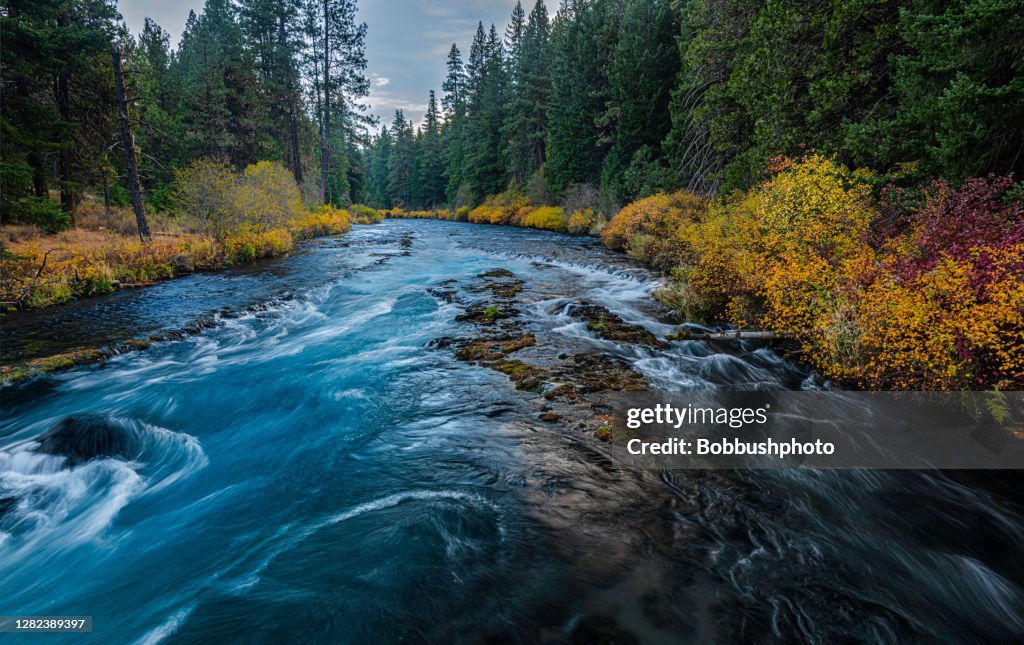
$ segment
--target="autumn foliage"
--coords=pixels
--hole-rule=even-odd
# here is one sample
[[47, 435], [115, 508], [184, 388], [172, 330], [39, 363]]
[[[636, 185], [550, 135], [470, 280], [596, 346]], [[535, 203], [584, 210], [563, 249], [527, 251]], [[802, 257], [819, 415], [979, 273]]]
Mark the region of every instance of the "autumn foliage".
[[660, 293], [663, 300], [689, 317], [796, 334], [801, 354], [827, 376], [868, 389], [959, 389], [973, 387], [1024, 388], [1024, 218], [1020, 204], [1006, 200], [1013, 181], [1005, 177], [971, 179], [958, 188], [937, 180], [915, 192], [889, 189], [882, 200], [875, 200], [865, 176], [818, 154], [811, 154], [799, 160], [779, 159], [771, 178], [745, 192], [736, 192], [719, 202], [708, 203], [685, 193], [647, 197], [624, 208], [602, 233], [606, 243], [671, 272], [670, 285]]

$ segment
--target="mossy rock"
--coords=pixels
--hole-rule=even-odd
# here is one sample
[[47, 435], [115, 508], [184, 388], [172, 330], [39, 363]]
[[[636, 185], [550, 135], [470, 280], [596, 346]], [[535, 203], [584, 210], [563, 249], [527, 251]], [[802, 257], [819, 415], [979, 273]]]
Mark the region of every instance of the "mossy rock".
[[470, 322], [483, 325], [492, 325], [498, 320], [508, 318], [512, 316], [515, 312], [500, 309], [493, 305], [486, 307], [480, 307], [468, 310], [465, 314], [456, 316], [456, 321], [463, 322]]
[[552, 388], [544, 393], [544, 397], [549, 400], [561, 400], [569, 402], [578, 402], [582, 400], [582, 397], [575, 385], [567, 383], [562, 383]]
[[513, 298], [523, 290], [523, 282], [518, 280], [513, 281], [489, 283], [486, 288], [490, 289], [492, 293], [496, 298], [508, 300]]
[[615, 357], [599, 354], [579, 354], [573, 357], [573, 364], [568, 370], [567, 375], [578, 383], [587, 392], [595, 392], [608, 390], [617, 391], [644, 391], [649, 388], [643, 376], [634, 370], [624, 361]]
[[507, 354], [532, 346], [536, 345], [536, 340], [533, 334], [526, 334], [512, 341], [507, 343], [502, 346], [502, 351]]
[[517, 360], [511, 360], [494, 364], [492, 368], [507, 375], [516, 384], [516, 388], [520, 390], [535, 391], [539, 388], [547, 376], [547, 372], [540, 368], [534, 367]]
[[514, 277], [514, 273], [506, 269], [502, 268], [495, 268], [478, 274], [479, 278], [509, 277]]
[[535, 344], [535, 338], [531, 333], [520, 336], [508, 335], [496, 338], [481, 338], [472, 340], [458, 349], [455, 356], [460, 360], [485, 363], [499, 361], [509, 354]]
[[567, 312], [570, 316], [585, 321], [589, 330], [594, 332], [601, 338], [612, 341], [652, 346], [663, 349], [668, 347], [667, 343], [657, 338], [650, 332], [641, 326], [627, 323], [618, 316], [603, 306], [580, 302], [569, 306]]

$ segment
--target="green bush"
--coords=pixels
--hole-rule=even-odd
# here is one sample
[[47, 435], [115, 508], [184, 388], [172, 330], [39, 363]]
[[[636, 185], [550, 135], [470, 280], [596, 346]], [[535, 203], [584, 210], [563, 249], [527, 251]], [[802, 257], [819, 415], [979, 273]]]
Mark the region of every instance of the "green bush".
[[60, 204], [45, 197], [23, 197], [16, 202], [12, 214], [15, 222], [26, 224], [33, 224], [45, 231], [53, 233], [64, 230], [70, 227], [70, 219], [69, 214], [62, 210]]
[[357, 224], [372, 224], [382, 221], [384, 218], [383, 214], [371, 207], [360, 204], [352, 204], [348, 209], [352, 223]]

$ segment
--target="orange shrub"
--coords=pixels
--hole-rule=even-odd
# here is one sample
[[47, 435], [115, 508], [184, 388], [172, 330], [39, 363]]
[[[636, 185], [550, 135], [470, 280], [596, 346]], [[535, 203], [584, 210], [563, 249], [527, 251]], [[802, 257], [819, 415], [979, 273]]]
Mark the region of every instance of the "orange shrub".
[[662, 193], [633, 202], [622, 209], [601, 232], [604, 243], [611, 248], [628, 251], [633, 257], [649, 263], [657, 268], [665, 270], [690, 260], [692, 254], [687, 242], [688, 229], [702, 218], [708, 206], [705, 200], [693, 194], [682, 191], [670, 194]]

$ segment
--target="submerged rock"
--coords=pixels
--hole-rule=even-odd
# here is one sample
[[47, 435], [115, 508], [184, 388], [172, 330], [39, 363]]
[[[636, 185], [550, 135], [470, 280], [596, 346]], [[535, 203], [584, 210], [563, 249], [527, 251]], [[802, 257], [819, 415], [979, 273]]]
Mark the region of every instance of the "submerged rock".
[[58, 422], [37, 438], [40, 445], [36, 450], [42, 453], [66, 457], [68, 466], [73, 467], [93, 459], [104, 457], [119, 457], [129, 459], [138, 455], [141, 449], [140, 439], [135, 429], [105, 415], [92, 413], [84, 413], [68, 417]]
[[17, 500], [12, 496], [0, 497], [0, 520], [17, 506]]
[[602, 645], [634, 645], [640, 642], [637, 638], [619, 626], [614, 619], [606, 616], [587, 616], [578, 622], [571, 634], [569, 642], [573, 644]]

